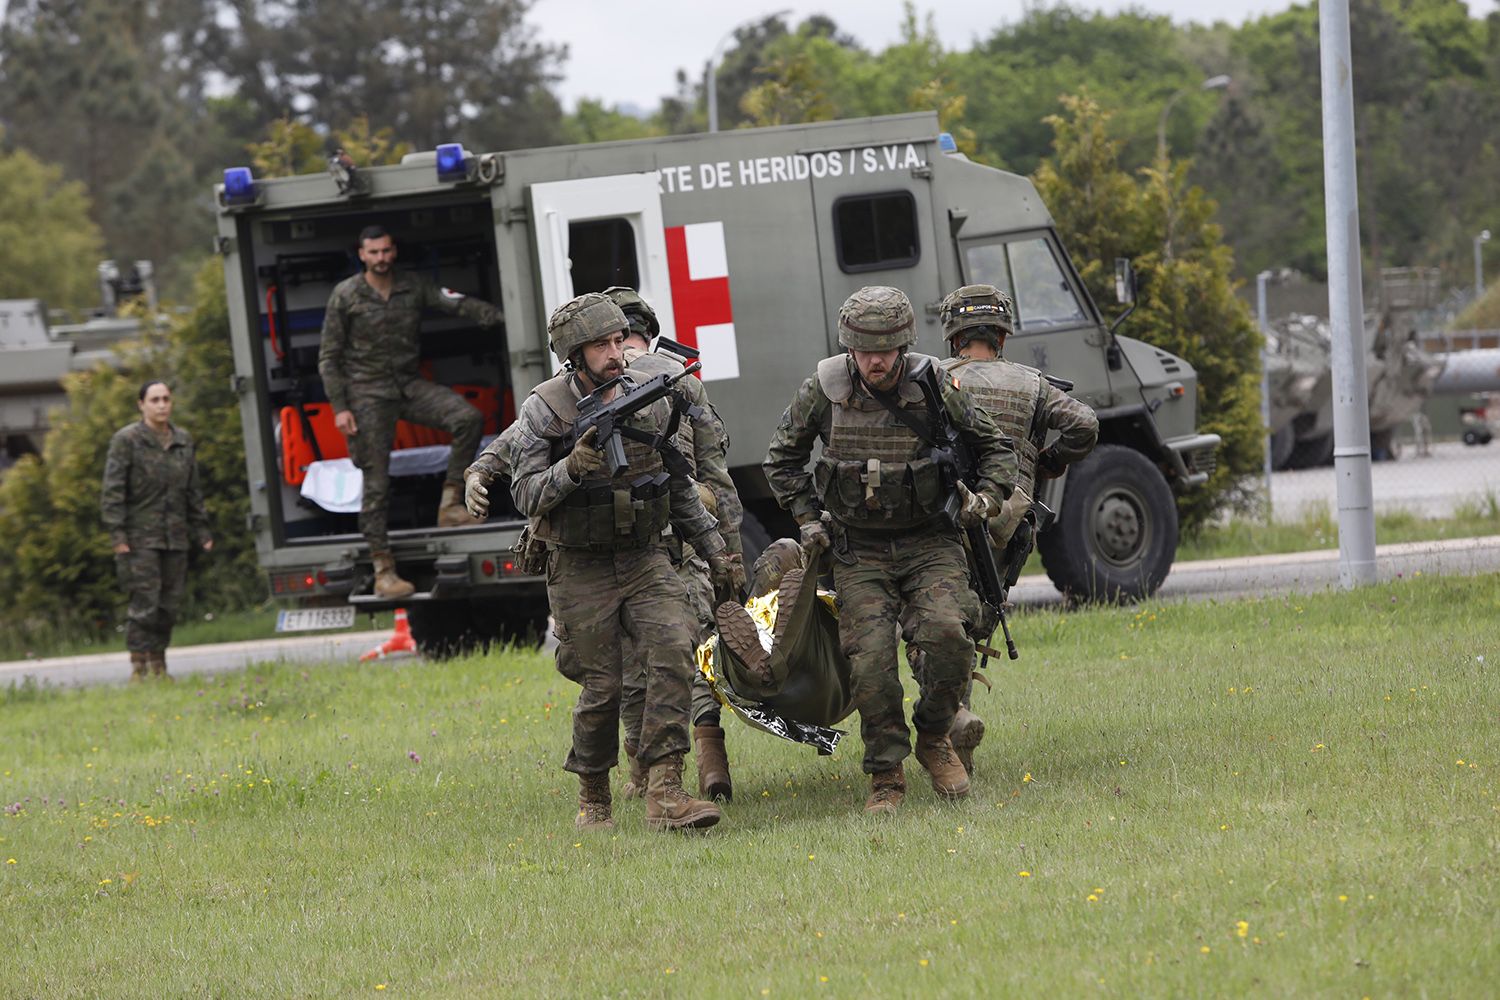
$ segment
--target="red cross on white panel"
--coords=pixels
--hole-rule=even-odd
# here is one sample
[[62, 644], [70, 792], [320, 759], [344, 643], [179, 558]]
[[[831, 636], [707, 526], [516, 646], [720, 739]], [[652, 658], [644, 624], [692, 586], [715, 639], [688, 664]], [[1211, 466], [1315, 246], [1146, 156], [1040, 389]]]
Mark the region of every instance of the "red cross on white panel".
[[716, 221], [665, 228], [666, 247], [677, 336], [680, 341], [699, 350], [702, 364], [701, 377], [705, 380], [738, 378], [739, 368], [728, 276], [727, 255], [723, 223]]

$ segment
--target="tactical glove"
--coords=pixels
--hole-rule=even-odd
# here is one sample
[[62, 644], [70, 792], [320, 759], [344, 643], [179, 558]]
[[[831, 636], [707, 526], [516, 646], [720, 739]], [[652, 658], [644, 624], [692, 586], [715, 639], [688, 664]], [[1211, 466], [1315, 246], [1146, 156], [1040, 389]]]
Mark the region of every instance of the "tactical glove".
[[1035, 466], [1037, 477], [1046, 480], [1056, 479], [1066, 471], [1066, 464], [1060, 460], [1054, 448], [1049, 447], [1042, 450], [1038, 455]]
[[487, 487], [490, 477], [478, 469], [472, 469], [465, 475], [465, 505], [470, 515], [477, 519], [482, 520], [488, 517], [490, 505]]
[[729, 552], [721, 550], [708, 557], [711, 583], [714, 591], [716, 604], [726, 601], [737, 601], [743, 596], [745, 577], [742, 563]]
[[801, 524], [800, 534], [802, 546], [811, 555], [816, 555], [830, 548], [833, 540], [825, 526], [820, 519]]
[[957, 486], [963, 504], [959, 515], [960, 525], [966, 528], [982, 524], [1000, 511], [999, 505], [984, 492], [973, 492], [961, 481]]
[[576, 482], [581, 482], [585, 476], [600, 469], [604, 463], [604, 454], [602, 449], [597, 446], [598, 427], [590, 427], [577, 441], [565, 460], [565, 471]]

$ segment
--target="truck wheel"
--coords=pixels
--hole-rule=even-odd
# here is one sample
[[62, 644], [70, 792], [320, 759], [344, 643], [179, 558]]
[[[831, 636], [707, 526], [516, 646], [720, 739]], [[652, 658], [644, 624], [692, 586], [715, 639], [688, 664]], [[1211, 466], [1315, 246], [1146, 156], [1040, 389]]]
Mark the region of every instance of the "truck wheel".
[[1334, 444], [1334, 433], [1330, 431], [1323, 435], [1299, 440], [1296, 444], [1286, 464], [1286, 468], [1294, 470], [1320, 467], [1332, 464]]
[[744, 566], [747, 576], [751, 573], [755, 562], [769, 545], [772, 539], [769, 531], [757, 515], [747, 508], [743, 512], [740, 532], [741, 536]]
[[543, 641], [548, 632], [549, 606], [544, 593], [537, 596], [527, 597], [472, 599], [468, 605], [472, 630], [481, 638], [480, 651], [485, 651], [493, 644], [512, 644], [525, 647], [536, 647]]
[[1270, 437], [1271, 458], [1273, 471], [1285, 469], [1296, 445], [1295, 431], [1289, 423]]
[[1174, 561], [1178, 538], [1178, 517], [1173, 495], [1163, 475], [1146, 456], [1126, 446], [1102, 445], [1069, 470], [1062, 506], [1057, 520], [1039, 539], [1038, 546], [1046, 571], [1059, 590], [1072, 597], [1094, 601], [1122, 601], [1138, 599], [1156, 592]]
[[1483, 443], [1488, 443], [1482, 441], [1479, 432], [1474, 429], [1465, 429], [1462, 435], [1462, 441], [1465, 446], [1478, 446]]
[[472, 630], [468, 607], [465, 603], [450, 601], [426, 601], [410, 605], [407, 609], [409, 624], [413, 639], [421, 655], [432, 660], [441, 660], [473, 652], [481, 643], [481, 637]]

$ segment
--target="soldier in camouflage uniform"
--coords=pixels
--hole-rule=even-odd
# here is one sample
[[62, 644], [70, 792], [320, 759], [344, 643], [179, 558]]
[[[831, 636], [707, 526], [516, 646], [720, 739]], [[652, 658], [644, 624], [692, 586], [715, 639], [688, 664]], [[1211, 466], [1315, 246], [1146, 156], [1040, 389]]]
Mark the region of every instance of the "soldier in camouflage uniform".
[[[728, 435], [699, 378], [679, 380], [677, 386], [702, 415], [681, 425], [677, 447], [692, 467], [692, 476], [704, 491], [705, 506], [718, 517], [719, 527], [732, 568], [731, 588], [737, 598], [745, 583], [740, 532], [743, 509], [727, 465]], [[604, 292], [621, 308], [630, 324], [624, 345], [627, 368], [647, 379], [659, 374], [676, 375], [697, 358], [697, 352], [671, 341], [659, 342], [654, 352], [650, 341], [660, 333], [659, 321], [650, 305], [633, 289], [615, 285]], [[720, 705], [702, 675], [693, 672], [691, 715], [701, 797], [732, 800], [732, 783], [720, 714]], [[631, 776], [622, 793], [628, 798], [645, 791], [645, 770], [637, 758], [645, 682], [639, 650], [627, 653], [622, 702], [626, 754]], [[673, 535], [665, 539], [673, 562], [688, 592], [699, 627], [695, 646], [713, 630], [715, 597], [707, 564]]]
[[[716, 586], [727, 586], [733, 573], [715, 519], [705, 510], [692, 479], [667, 474], [661, 453], [628, 437], [623, 442], [629, 465], [619, 476], [610, 476], [595, 428], [571, 443], [580, 398], [624, 372], [623, 342], [628, 323], [619, 308], [601, 293], [584, 294], [559, 307], [547, 326], [553, 352], [567, 367], [531, 392], [518, 413], [509, 458], [514, 506], [529, 519], [532, 537], [547, 547], [546, 578], [560, 648], [570, 647], [570, 657], [557, 666], [582, 687], [573, 715], [573, 745], [564, 768], [580, 776], [579, 828], [613, 827], [608, 771], [617, 764], [624, 638], [631, 639], [644, 660], [646, 691], [638, 757], [647, 767], [646, 822], [649, 829], [700, 827], [716, 824], [721, 814], [712, 802], [693, 799], [681, 787], [683, 759], [688, 747], [689, 690], [696, 627], [684, 588], [663, 547], [661, 533], [673, 524], [707, 563]], [[672, 404], [661, 400], [630, 419], [629, 425], [653, 434], [666, 425]]]
[[126, 642], [132, 665], [131, 681], [138, 681], [151, 674], [168, 679], [165, 654], [184, 591], [189, 548], [212, 549], [193, 443], [187, 432], [171, 424], [172, 394], [165, 382], [153, 381], [142, 386], [137, 397], [142, 419], [115, 432], [110, 442], [101, 492], [102, 521], [110, 536], [119, 577], [129, 596]]
[[330, 296], [323, 325], [318, 367], [338, 428], [348, 439], [351, 459], [363, 472], [363, 495], [359, 523], [370, 548], [375, 571], [375, 594], [385, 599], [409, 597], [415, 587], [397, 575], [388, 540], [389, 458], [398, 419], [445, 429], [454, 437], [438, 515], [438, 526], [457, 527], [474, 523], [463, 504], [463, 475], [477, 448], [484, 417], [460, 396], [419, 376], [421, 319], [425, 308], [463, 317], [482, 326], [499, 327], [504, 315], [494, 306], [439, 287], [418, 273], [395, 273], [396, 246], [391, 236], [380, 226], [370, 226], [360, 233], [359, 254], [366, 270], [339, 283]]
[[[968, 632], [980, 609], [968, 583], [967, 561], [959, 533], [944, 517], [943, 473], [923, 435], [933, 436], [932, 419], [912, 371], [937, 359], [907, 353], [915, 338], [915, 319], [908, 297], [893, 287], [867, 287], [850, 296], [838, 312], [839, 341], [849, 353], [824, 360], [799, 389], [770, 443], [764, 469], [777, 500], [802, 526], [802, 542], [812, 548], [832, 548], [834, 581], [841, 600], [840, 641], [850, 663], [865, 752], [862, 768], [873, 777], [867, 812], [893, 813], [905, 796], [904, 758], [912, 752], [897, 662], [898, 622], [907, 610], [915, 639], [928, 656], [912, 721], [918, 732], [916, 754], [940, 797], [966, 796], [970, 782], [947, 737], [972, 667], [975, 646]], [[1014, 446], [965, 392], [940, 379], [941, 405], [978, 454], [979, 491], [962, 490], [962, 522], [972, 524], [994, 515], [1010, 492], [1016, 469]], [[811, 474], [806, 467], [816, 439], [824, 446]]]
[[[940, 363], [955, 384], [968, 391], [1016, 445], [1019, 463], [1014, 492], [987, 526], [999, 566], [1019, 568], [1030, 552], [1035, 519], [1029, 518], [1036, 478], [1055, 479], [1070, 464], [1088, 455], [1098, 439], [1099, 425], [1094, 410], [1053, 385], [1035, 369], [1002, 359], [1005, 340], [1014, 330], [1014, 310], [1010, 297], [994, 286], [981, 284], [961, 287], [943, 299], [940, 313], [951, 356]], [[950, 739], [970, 775], [974, 771], [973, 754], [984, 734], [984, 723], [971, 709], [971, 683], [950, 731]], [[979, 639], [986, 642], [999, 622], [981, 623]], [[920, 649], [909, 648], [908, 659], [918, 671], [923, 658]], [[1059, 432], [1054, 444], [1044, 447], [1048, 432]]]

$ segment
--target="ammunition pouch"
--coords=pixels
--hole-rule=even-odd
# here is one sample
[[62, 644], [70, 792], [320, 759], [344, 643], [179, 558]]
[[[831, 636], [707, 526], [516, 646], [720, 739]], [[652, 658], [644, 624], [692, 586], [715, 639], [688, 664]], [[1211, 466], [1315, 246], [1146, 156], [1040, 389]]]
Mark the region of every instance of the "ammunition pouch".
[[657, 541], [670, 522], [670, 476], [666, 472], [642, 475], [631, 481], [627, 490], [609, 482], [586, 482], [568, 495], [566, 499], [548, 514], [550, 540], [557, 545], [599, 552], [609, 552], [644, 548]]
[[897, 463], [883, 463], [873, 458], [862, 462], [838, 461], [825, 455], [816, 462], [813, 472], [815, 488], [825, 508], [841, 522], [853, 527], [875, 530], [907, 529], [929, 523], [942, 513], [946, 500], [942, 467], [939, 461], [928, 456]]

